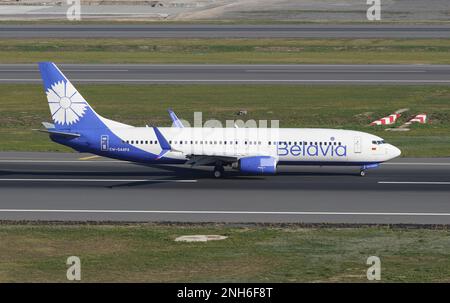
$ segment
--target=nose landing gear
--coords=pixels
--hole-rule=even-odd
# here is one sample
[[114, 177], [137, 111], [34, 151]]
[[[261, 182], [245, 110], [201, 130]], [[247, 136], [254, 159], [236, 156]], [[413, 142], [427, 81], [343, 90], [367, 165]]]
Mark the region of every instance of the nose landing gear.
[[364, 177], [366, 175], [366, 171], [367, 169], [376, 168], [379, 166], [379, 163], [373, 163], [375, 164], [371, 164], [363, 165], [361, 166], [359, 175], [362, 177]]

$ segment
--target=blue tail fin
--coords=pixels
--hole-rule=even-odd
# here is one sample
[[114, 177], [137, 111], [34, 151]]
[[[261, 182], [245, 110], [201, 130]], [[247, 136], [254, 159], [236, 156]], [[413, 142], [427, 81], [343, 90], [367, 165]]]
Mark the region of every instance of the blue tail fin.
[[101, 128], [105, 126], [103, 122], [104, 118], [98, 115], [53, 62], [40, 62], [39, 68], [43, 82], [45, 93], [46, 93], [51, 114], [57, 130], [74, 131], [84, 129]]

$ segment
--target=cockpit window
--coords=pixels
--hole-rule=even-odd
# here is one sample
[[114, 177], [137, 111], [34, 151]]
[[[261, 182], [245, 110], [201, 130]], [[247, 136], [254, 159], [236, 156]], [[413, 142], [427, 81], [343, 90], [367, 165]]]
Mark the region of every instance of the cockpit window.
[[374, 140], [373, 139], [372, 144], [379, 145], [387, 143], [383, 140]]

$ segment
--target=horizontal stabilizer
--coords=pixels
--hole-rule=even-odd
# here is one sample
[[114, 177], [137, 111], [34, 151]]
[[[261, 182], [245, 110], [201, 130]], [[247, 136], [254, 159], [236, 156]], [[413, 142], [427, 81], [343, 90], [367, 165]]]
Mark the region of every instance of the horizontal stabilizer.
[[47, 129], [55, 129], [55, 125], [51, 123], [47, 122], [42, 122], [42, 125]]
[[67, 138], [76, 138], [80, 137], [80, 134], [74, 133], [63, 132], [50, 129], [34, 129], [32, 130], [37, 131], [47, 133], [50, 135], [55, 135]]

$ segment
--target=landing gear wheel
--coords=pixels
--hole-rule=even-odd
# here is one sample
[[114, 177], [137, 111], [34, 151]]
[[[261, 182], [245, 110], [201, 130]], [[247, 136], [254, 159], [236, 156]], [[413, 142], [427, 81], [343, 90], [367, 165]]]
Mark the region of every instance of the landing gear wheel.
[[223, 166], [216, 166], [214, 169], [214, 177], [217, 178], [222, 178], [224, 174], [224, 170]]
[[365, 170], [360, 170], [360, 176], [363, 177], [367, 174], [366, 173]]

